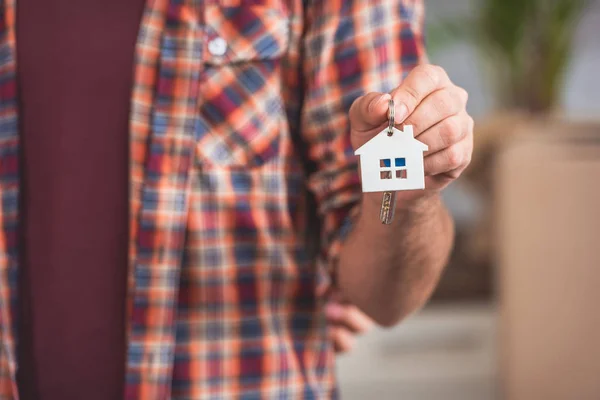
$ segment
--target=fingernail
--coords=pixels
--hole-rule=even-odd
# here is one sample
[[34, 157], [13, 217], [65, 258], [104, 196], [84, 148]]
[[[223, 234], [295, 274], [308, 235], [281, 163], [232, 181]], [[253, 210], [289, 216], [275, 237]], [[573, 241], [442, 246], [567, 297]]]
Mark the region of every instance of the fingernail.
[[400, 103], [396, 105], [395, 116], [395, 123], [402, 123], [408, 116], [408, 110], [407, 106], [403, 103]]
[[381, 95], [373, 100], [372, 101], [369, 106], [368, 109], [369, 112], [372, 112], [377, 109], [378, 106], [385, 101], [386, 103], [391, 98], [390, 94], [385, 93]]
[[331, 319], [339, 319], [342, 317], [344, 310], [342, 306], [336, 303], [330, 303], [326, 305], [325, 310], [325, 316]]

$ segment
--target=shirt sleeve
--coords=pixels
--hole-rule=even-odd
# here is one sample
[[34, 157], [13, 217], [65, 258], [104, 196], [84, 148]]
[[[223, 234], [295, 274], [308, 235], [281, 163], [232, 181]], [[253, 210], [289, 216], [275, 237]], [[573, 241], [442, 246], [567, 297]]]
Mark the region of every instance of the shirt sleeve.
[[343, 241], [351, 229], [353, 219], [357, 216], [361, 192], [358, 170], [358, 160], [351, 146], [348, 112], [354, 100], [369, 92], [389, 92], [396, 87], [413, 67], [426, 59], [422, 33], [423, 21], [423, 0], [307, 0], [305, 10], [305, 33], [303, 43], [303, 68], [304, 98], [300, 121], [301, 136], [308, 149], [308, 158], [314, 169], [309, 178], [309, 188], [315, 197], [321, 222], [321, 249], [320, 264], [333, 276]]

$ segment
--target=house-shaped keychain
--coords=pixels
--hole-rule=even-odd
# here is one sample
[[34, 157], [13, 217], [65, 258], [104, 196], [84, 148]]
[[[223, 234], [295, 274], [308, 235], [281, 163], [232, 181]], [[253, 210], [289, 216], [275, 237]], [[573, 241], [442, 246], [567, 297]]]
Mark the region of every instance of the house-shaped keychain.
[[393, 127], [393, 134], [389, 135], [387, 129], [381, 132], [355, 151], [355, 154], [360, 156], [361, 175], [363, 192], [376, 192], [424, 189], [425, 185], [423, 158], [423, 152], [428, 150], [428, 146], [415, 139], [413, 135], [413, 126], [405, 125], [402, 131]]

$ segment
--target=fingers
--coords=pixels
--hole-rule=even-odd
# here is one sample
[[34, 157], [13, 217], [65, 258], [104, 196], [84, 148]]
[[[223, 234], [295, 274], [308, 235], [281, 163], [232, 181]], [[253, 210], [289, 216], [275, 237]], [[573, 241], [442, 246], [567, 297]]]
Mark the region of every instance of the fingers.
[[352, 349], [356, 340], [356, 335], [364, 333], [371, 329], [374, 324], [370, 319], [355, 306], [335, 301], [330, 301], [325, 308], [325, 314], [329, 324], [329, 336], [333, 343], [336, 352], [346, 352]]
[[350, 332], [357, 334], [365, 333], [373, 327], [373, 322], [363, 313], [356, 307], [352, 305], [333, 302], [330, 303], [325, 306], [325, 314], [328, 320], [335, 325], [347, 330]]
[[451, 84], [450, 80], [445, 71], [440, 67], [432, 65], [420, 65], [413, 69], [399, 87], [393, 91], [392, 96], [396, 104], [396, 123], [403, 123], [406, 118], [413, 113], [419, 104], [432, 93], [447, 87]]
[[452, 179], [456, 179], [468, 165], [470, 163], [473, 145], [472, 136], [469, 134], [460, 141], [444, 149], [433, 154], [431, 154], [424, 158], [424, 166], [425, 174], [431, 176], [433, 175], [446, 174]]
[[372, 92], [358, 98], [352, 105], [349, 113], [351, 125], [354, 132], [366, 132], [378, 127], [387, 121], [388, 103], [391, 98], [391, 94]]
[[429, 146], [428, 154], [433, 154], [449, 147], [459, 142], [472, 132], [472, 127], [473, 123], [471, 117], [463, 111], [459, 114], [448, 117], [420, 134], [418, 140]]
[[[466, 111], [468, 95], [465, 90], [453, 84], [443, 69], [432, 65], [422, 65], [415, 68], [392, 94], [370, 93], [356, 100], [350, 109], [350, 118], [352, 129], [351, 141], [354, 148], [358, 148], [368, 141], [386, 125], [389, 98], [393, 98], [396, 105], [396, 124], [411, 124], [418, 139], [429, 146], [425, 162], [425, 175], [430, 176], [440, 175], [440, 182], [459, 175], [466, 167], [471, 159], [473, 121]], [[434, 185], [439, 188], [445, 185]]]
[[344, 353], [350, 351], [354, 346], [355, 342], [355, 338], [353, 334], [347, 330], [337, 326], [333, 326], [329, 331], [329, 337], [333, 344], [335, 351], [339, 353]]
[[[418, 136], [440, 122], [448, 118], [456, 115], [466, 110], [468, 95], [465, 90], [457, 86], [451, 86], [445, 89], [435, 91], [425, 98], [422, 103], [418, 105], [414, 112], [405, 120], [405, 124], [412, 125], [416, 136]], [[422, 141], [424, 139], [418, 138]]]

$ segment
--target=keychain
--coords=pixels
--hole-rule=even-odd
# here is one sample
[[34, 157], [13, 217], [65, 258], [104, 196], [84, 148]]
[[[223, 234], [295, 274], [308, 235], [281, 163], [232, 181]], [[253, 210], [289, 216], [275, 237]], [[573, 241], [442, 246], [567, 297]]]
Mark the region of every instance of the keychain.
[[428, 150], [428, 146], [415, 139], [413, 135], [413, 129], [412, 125], [405, 125], [402, 131], [395, 127], [395, 104], [391, 98], [388, 107], [388, 127], [355, 151], [355, 155], [360, 155], [362, 188], [363, 192], [384, 192], [380, 214], [380, 219], [383, 224], [391, 224], [394, 216], [397, 191], [424, 189], [425, 185], [423, 158], [423, 152]]
[[[383, 193], [383, 197], [380, 214], [380, 219], [383, 224], [391, 224], [395, 213], [396, 199], [396, 191], [386, 191]], [[387, 135], [391, 137], [394, 133], [393, 129], [395, 124], [395, 104], [393, 99], [390, 98], [388, 108], [388, 130]], [[390, 164], [391, 166], [391, 159]]]

